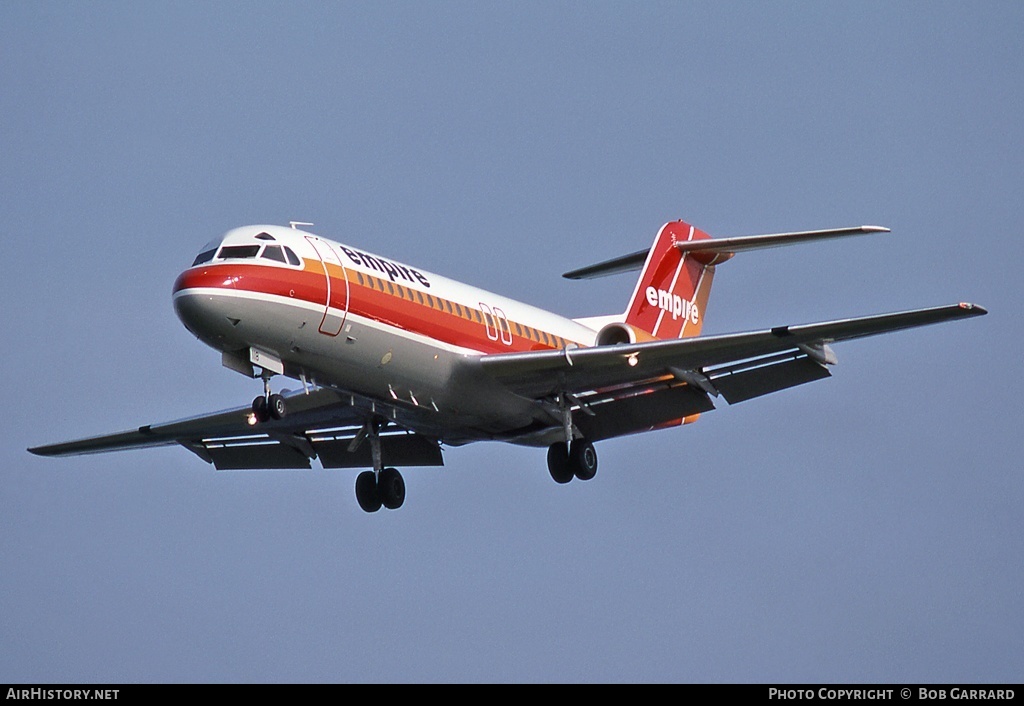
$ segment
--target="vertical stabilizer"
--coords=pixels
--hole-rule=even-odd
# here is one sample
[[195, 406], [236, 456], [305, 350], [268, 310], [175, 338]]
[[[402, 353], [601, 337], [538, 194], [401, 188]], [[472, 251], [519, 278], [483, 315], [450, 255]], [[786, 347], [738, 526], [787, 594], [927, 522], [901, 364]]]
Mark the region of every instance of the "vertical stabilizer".
[[659, 339], [679, 338], [697, 336], [701, 330], [715, 269], [713, 265], [706, 265], [700, 261], [709, 259], [693, 253], [680, 252], [674, 245], [679, 242], [711, 239], [708, 234], [682, 221], [676, 221], [664, 225], [659, 232], [649, 252], [625, 315], [625, 323], [647, 332]]

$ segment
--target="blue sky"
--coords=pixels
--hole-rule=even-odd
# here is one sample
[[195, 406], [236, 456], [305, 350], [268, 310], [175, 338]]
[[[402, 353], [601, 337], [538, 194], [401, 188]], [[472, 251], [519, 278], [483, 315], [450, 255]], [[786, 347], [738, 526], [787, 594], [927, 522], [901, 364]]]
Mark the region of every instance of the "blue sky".
[[[1024, 642], [1020, 363], [1024, 77], [1024, 10], [1019, 3], [480, 3], [51, 3], [0, 4], [0, 195], [6, 232], [0, 275], [8, 398], [0, 462], [0, 679], [12, 682], [413, 681], [1020, 682]], [[620, 312], [633, 287], [633, 277], [568, 283], [560, 272], [648, 246], [661, 223], [678, 217], [723, 236], [875, 223], [892, 234], [747, 254], [719, 267], [703, 330], [718, 333], [969, 300], [990, 308], [984, 318], [839, 345], [834, 378], [707, 414], [695, 426], [599, 443], [601, 466], [595, 481], [556, 486], [546, 474], [543, 451], [487, 444], [449, 450], [444, 469], [409, 469], [406, 507], [367, 517], [354, 503], [352, 471], [218, 473], [181, 448], [53, 460], [31, 457], [24, 448], [246, 403], [259, 385], [228, 370], [175, 320], [170, 285], [205, 242], [238, 224], [312, 221], [320, 234], [575, 317]]]

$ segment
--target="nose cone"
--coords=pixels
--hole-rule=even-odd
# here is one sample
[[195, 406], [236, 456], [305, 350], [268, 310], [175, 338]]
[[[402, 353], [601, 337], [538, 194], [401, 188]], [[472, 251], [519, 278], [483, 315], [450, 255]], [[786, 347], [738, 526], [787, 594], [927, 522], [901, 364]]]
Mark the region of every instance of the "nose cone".
[[241, 320], [230, 310], [230, 302], [220, 292], [228, 293], [233, 287], [233, 280], [222, 272], [216, 275], [210, 272], [208, 268], [194, 267], [183, 272], [176, 278], [173, 288], [173, 301], [175, 313], [187, 329], [203, 341], [214, 348], [225, 349], [237, 346], [236, 328]]

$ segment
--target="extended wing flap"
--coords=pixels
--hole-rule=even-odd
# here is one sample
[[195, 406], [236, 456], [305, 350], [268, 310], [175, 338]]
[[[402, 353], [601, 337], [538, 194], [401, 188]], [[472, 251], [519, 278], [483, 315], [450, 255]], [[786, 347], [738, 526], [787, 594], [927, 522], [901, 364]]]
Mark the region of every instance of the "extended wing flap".
[[[422, 435], [403, 431], [395, 434], [383, 434], [380, 438], [382, 458], [386, 459], [389, 465], [399, 467], [444, 466], [441, 448], [437, 441]], [[334, 438], [316, 438], [311, 439], [320, 461], [324, 468], [367, 468], [373, 466], [370, 444], [365, 442], [354, 449], [350, 448], [353, 435]]]
[[714, 409], [714, 405], [705, 392], [683, 384], [664, 383], [661, 387], [638, 394], [612, 399], [589, 406], [590, 414], [578, 415], [575, 423], [582, 433], [592, 441], [651, 430], [671, 420], [677, 420]]
[[737, 369], [710, 373], [710, 382], [730, 404], [734, 404], [792, 387], [826, 378], [831, 375], [826, 366], [805, 355], [797, 355], [764, 363], [756, 361], [746, 366], [737, 366]]

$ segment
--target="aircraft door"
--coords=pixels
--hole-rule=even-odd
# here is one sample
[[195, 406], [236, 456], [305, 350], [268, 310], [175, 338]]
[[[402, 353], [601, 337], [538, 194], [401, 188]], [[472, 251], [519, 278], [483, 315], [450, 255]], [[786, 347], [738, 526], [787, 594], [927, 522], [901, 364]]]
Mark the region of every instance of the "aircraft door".
[[336, 336], [341, 332], [347, 313], [349, 298], [349, 287], [346, 270], [341, 260], [329, 243], [317, 237], [308, 235], [306, 237], [316, 252], [321, 262], [326, 282], [325, 309], [323, 317], [319, 327], [320, 332], [329, 336]]

